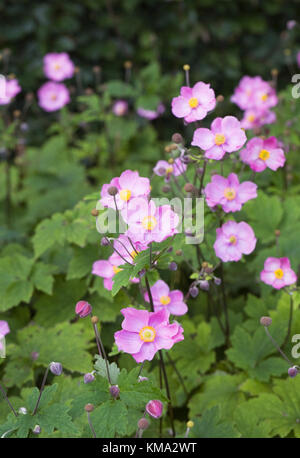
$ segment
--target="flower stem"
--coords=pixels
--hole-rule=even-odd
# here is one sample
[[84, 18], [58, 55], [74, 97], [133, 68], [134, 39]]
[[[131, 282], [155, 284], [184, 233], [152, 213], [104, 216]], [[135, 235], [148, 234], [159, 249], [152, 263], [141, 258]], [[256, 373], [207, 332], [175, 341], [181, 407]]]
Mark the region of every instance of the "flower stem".
[[293, 364], [283, 351], [281, 349], [275, 340], [271, 335], [267, 327], [265, 325], [264, 327], [265, 331], [267, 335], [277, 350], [286, 361], [292, 366], [293, 366]]
[[95, 335], [98, 351], [100, 357], [103, 358], [102, 352], [101, 349], [100, 340], [99, 342], [98, 334], [97, 325], [95, 323], [91, 323], [93, 324], [93, 327]]
[[174, 361], [173, 360], [169, 355], [167, 352], [167, 358], [168, 360], [171, 364], [177, 376], [179, 381], [181, 384], [184, 391], [186, 395], [187, 396], [188, 396], [188, 392], [185, 386], [184, 380], [180, 372], [177, 368]]
[[87, 416], [89, 425], [92, 433], [93, 437], [96, 438], [96, 434], [90, 417], [90, 412], [87, 412]]
[[98, 329], [96, 323], [95, 325], [95, 331], [100, 345], [102, 354], [101, 356], [105, 361], [106, 369], [107, 373], [107, 377], [110, 385], [112, 385], [111, 377], [110, 376], [109, 365], [107, 357], [104, 346], [102, 342], [102, 340]]
[[289, 339], [291, 332], [292, 323], [293, 317], [293, 312], [294, 304], [292, 295], [290, 295], [290, 307], [289, 318], [287, 334], [283, 343], [282, 345], [284, 348]]
[[39, 396], [36, 403], [33, 413], [33, 417], [36, 414], [40, 401], [42, 394], [43, 391], [45, 386], [46, 381], [49, 371], [49, 366], [48, 366], [45, 372], [44, 376], [40, 390]]
[[4, 389], [0, 383], [0, 390], [2, 393], [4, 398], [8, 404], [13, 413], [14, 413], [15, 417], [19, 416], [18, 415], [10, 402]]
[[226, 329], [226, 341], [227, 347], [229, 343], [230, 327], [229, 320], [227, 303], [226, 296], [224, 281], [224, 274], [223, 267], [223, 263], [221, 263], [220, 266], [221, 289], [222, 294], [222, 298], [223, 308], [225, 317]]

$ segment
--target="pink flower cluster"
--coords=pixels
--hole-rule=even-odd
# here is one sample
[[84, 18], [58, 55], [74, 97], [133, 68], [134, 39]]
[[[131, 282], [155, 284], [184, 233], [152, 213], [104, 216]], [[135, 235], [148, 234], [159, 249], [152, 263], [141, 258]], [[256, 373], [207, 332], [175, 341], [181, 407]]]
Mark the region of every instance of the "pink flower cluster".
[[254, 77], [244, 76], [235, 90], [233, 96], [231, 97], [231, 101], [239, 106], [243, 110], [245, 110], [244, 116], [241, 122], [242, 127], [246, 129], [260, 127], [265, 124], [269, 124], [275, 121], [276, 117], [269, 109], [277, 105], [278, 101], [275, 89], [267, 82], [265, 81], [259, 76]]
[[176, 322], [170, 324], [169, 319], [169, 312], [164, 309], [154, 312], [150, 312], [130, 307], [120, 310], [124, 317], [122, 324], [122, 331], [117, 331], [114, 335], [116, 344], [119, 351], [131, 354], [138, 364], [146, 360], [151, 361], [158, 350], [165, 349], [171, 349], [173, 345], [183, 339], [183, 328]]
[[75, 67], [68, 54], [63, 52], [64, 53], [49, 53], [44, 56], [44, 70], [45, 76], [51, 80], [43, 84], [39, 89], [37, 94], [38, 96], [38, 102], [41, 108], [48, 112], [56, 111], [60, 109], [70, 102], [70, 96], [69, 91], [62, 81], [72, 77], [75, 71]]

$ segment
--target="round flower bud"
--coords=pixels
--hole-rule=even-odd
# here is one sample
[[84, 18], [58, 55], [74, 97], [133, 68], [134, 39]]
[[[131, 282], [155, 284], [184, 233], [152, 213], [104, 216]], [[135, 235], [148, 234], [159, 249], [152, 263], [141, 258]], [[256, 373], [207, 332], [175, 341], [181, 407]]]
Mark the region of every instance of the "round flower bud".
[[111, 385], [109, 389], [110, 393], [113, 398], [117, 399], [120, 393], [120, 389], [119, 389], [118, 385]]
[[171, 262], [169, 265], [169, 269], [172, 271], [176, 271], [178, 267], [177, 266], [176, 262]]
[[194, 424], [194, 422], [190, 420], [190, 421], [187, 422], [187, 428], [190, 428], [188, 429], [193, 428]]
[[38, 356], [39, 358], [39, 353], [37, 351], [33, 351], [31, 354], [31, 358], [33, 361], [37, 360]]
[[217, 102], [223, 102], [224, 100], [224, 96], [220, 94], [220, 95], [217, 96], [216, 99]]
[[99, 320], [98, 316], [93, 316], [91, 319], [92, 324], [96, 324], [100, 321]]
[[185, 71], [189, 71], [190, 69], [190, 65], [186, 64], [183, 66], [183, 70]]
[[192, 286], [189, 290], [190, 295], [194, 298], [196, 298], [198, 296], [199, 292], [198, 288], [196, 286]]
[[114, 196], [117, 194], [118, 194], [118, 190], [116, 186], [110, 186], [107, 191], [109, 195]]
[[18, 411], [19, 414], [26, 415], [27, 414], [27, 410], [26, 407], [20, 407]]
[[190, 193], [195, 191], [195, 188], [193, 184], [191, 183], [187, 183], [184, 185], [184, 189], [186, 192], [190, 192]]
[[173, 251], [173, 247], [171, 245], [167, 250], [168, 253], [171, 253]]
[[298, 373], [298, 371], [296, 367], [297, 366], [292, 366], [294, 367], [290, 367], [288, 370], [288, 375], [292, 378], [296, 377]]
[[209, 290], [209, 286], [210, 286], [208, 281], [206, 280], [200, 280], [199, 283], [200, 290], [201, 289], [205, 291], [208, 291]]
[[75, 313], [81, 318], [87, 317], [87, 316], [91, 314], [92, 310], [92, 308], [90, 304], [86, 301], [78, 301], [75, 307]]
[[86, 373], [84, 376], [84, 382], [85, 384], [93, 382], [95, 380], [95, 376], [91, 373]]
[[97, 217], [99, 215], [99, 211], [95, 208], [91, 210], [91, 215], [95, 217]]
[[272, 319], [273, 318], [264, 316], [260, 318], [260, 324], [266, 327], [270, 326], [272, 323]]
[[175, 254], [178, 256], [181, 256], [183, 252], [182, 249], [177, 249], [179, 250], [176, 250]]
[[162, 187], [162, 191], [165, 193], [166, 193], [170, 192], [171, 188], [169, 185], [165, 185]]
[[176, 143], [177, 144], [182, 144], [184, 141], [182, 135], [179, 133], [174, 133], [172, 137], [172, 142]]
[[51, 362], [49, 366], [50, 370], [54, 375], [58, 376], [62, 374], [63, 368], [61, 363], [57, 362]]
[[141, 418], [138, 422], [138, 428], [142, 430], [146, 430], [149, 426], [149, 421], [145, 418]]
[[110, 244], [108, 239], [106, 238], [108, 237], [103, 237], [101, 240], [101, 245], [104, 246], [108, 246]]
[[163, 403], [159, 400], [151, 400], [147, 403], [146, 408], [146, 410], [148, 414], [154, 418], [158, 419], [159, 418], [162, 416], [163, 408]]
[[138, 381], [138, 382], [147, 381], [148, 381], [148, 377], [139, 376]]
[[35, 425], [35, 426], [32, 430], [33, 433], [37, 435], [40, 434], [41, 430], [41, 427], [39, 425]]
[[84, 410], [87, 412], [92, 412], [94, 409], [94, 405], [90, 403], [89, 403], [85, 405]]
[[214, 277], [214, 282], [217, 286], [221, 285], [222, 281], [220, 278], [216, 277]]
[[179, 159], [181, 159], [181, 162], [185, 163], [183, 164], [188, 164], [194, 161], [193, 160], [191, 157], [190, 157], [186, 155], [184, 156], [183, 156]]
[[278, 237], [279, 237], [281, 233], [280, 230], [276, 229], [275, 232], [275, 236]]
[[124, 62], [124, 66], [127, 70], [128, 69], [132, 68], [132, 62], [128, 60]]
[[94, 66], [93, 69], [94, 74], [95, 73], [99, 73], [101, 71], [101, 67], [99, 66]]

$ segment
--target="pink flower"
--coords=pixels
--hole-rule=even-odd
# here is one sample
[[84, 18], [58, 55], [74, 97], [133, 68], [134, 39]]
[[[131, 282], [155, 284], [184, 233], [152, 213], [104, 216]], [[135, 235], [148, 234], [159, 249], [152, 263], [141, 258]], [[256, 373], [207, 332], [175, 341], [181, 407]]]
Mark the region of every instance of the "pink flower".
[[260, 276], [261, 281], [267, 284], [272, 286], [276, 289], [280, 289], [288, 285], [293, 284], [297, 282], [297, 277], [295, 273], [291, 268], [289, 259], [287, 257], [279, 258], [272, 257], [268, 257], [264, 263], [264, 269], [261, 271]]
[[214, 90], [210, 88], [210, 84], [206, 84], [203, 82], [197, 82], [193, 88], [185, 86], [181, 87], [180, 96], [173, 98], [172, 103], [172, 111], [173, 115], [179, 118], [184, 118], [185, 122], [190, 123], [205, 118], [208, 112], [214, 109], [216, 105], [216, 100]]
[[218, 160], [222, 159], [226, 152], [230, 153], [238, 150], [243, 146], [247, 139], [244, 131], [241, 127], [240, 123], [237, 118], [231, 116], [227, 116], [223, 118], [218, 117], [211, 123], [211, 129], [205, 128], [199, 128], [195, 130], [192, 143], [193, 146], [197, 146], [205, 151], [205, 157], [212, 159]]
[[156, 419], [160, 418], [162, 416], [163, 408], [163, 403], [159, 400], [151, 400], [147, 403], [146, 408], [146, 410], [148, 414], [152, 417]]
[[140, 107], [137, 108], [137, 111], [138, 115], [144, 118], [149, 120], [153, 120], [157, 118], [164, 113], [165, 109], [165, 106], [161, 103], [160, 103], [157, 108], [156, 110], [151, 110]]
[[174, 321], [173, 324], [176, 324], [177, 327], [177, 331], [175, 335], [174, 333], [173, 339], [174, 343], [180, 342], [180, 341], [184, 340], [183, 331], [184, 333], [184, 331], [181, 325], [176, 321]]
[[117, 116], [123, 116], [127, 113], [128, 109], [128, 103], [124, 100], [117, 100], [113, 105], [112, 109], [113, 113]]
[[292, 30], [297, 24], [298, 23], [294, 20], [291, 20], [287, 21], [287, 22], [286, 26], [288, 30]]
[[38, 96], [39, 102], [38, 102], [41, 108], [48, 112], [57, 111], [70, 102], [70, 97], [69, 92], [67, 88], [64, 84], [60, 83], [51, 82], [47, 82], [40, 87], [38, 91]]
[[230, 173], [228, 178], [218, 175], [213, 175], [210, 183], [207, 184], [204, 191], [206, 197], [206, 201], [209, 207], [213, 208], [218, 205], [221, 205], [223, 210], [227, 213], [232, 212], [240, 211], [243, 204], [249, 200], [257, 197], [257, 184], [248, 181], [239, 184], [238, 176], [234, 173]]
[[130, 307], [120, 310], [125, 318], [122, 323], [122, 331], [117, 331], [114, 335], [116, 344], [119, 350], [132, 355], [135, 360], [139, 363], [147, 360], [151, 361], [158, 350], [163, 349], [169, 349], [175, 344], [174, 337], [178, 332], [178, 324], [169, 324], [169, 312], [163, 309], [156, 312], [149, 312], [145, 310], [139, 310]]
[[259, 76], [254, 77], [244, 76], [240, 81], [231, 98], [231, 101], [239, 106], [243, 110], [254, 108], [265, 110], [276, 105], [278, 101], [275, 90], [271, 86], [268, 82], [265, 81]]
[[157, 207], [152, 199], [148, 202], [146, 198], [137, 198], [128, 203], [128, 207], [121, 212], [124, 220], [128, 225], [129, 227], [126, 234], [134, 240], [147, 244], [153, 241], [160, 242], [177, 232], [176, 227], [179, 222], [179, 218], [169, 205], [165, 205]]
[[116, 239], [115, 239], [113, 244], [114, 248], [118, 252], [114, 252], [112, 255], [119, 265], [125, 263], [124, 259], [125, 260], [130, 263], [134, 263], [134, 260], [137, 254], [142, 251], [147, 249], [147, 245], [140, 242], [135, 242], [127, 237], [127, 236], [122, 234]]
[[239, 261], [242, 257], [243, 254], [250, 254], [255, 248], [257, 240], [251, 227], [247, 223], [243, 222], [238, 223], [234, 221], [228, 221], [219, 228], [216, 229], [217, 237], [214, 246], [216, 256], [220, 258], [223, 262], [234, 261]]
[[168, 163], [168, 162], [163, 160], [159, 160], [153, 170], [154, 173], [159, 176], [165, 176], [167, 180], [172, 175], [176, 177], [182, 174], [186, 171], [187, 167], [187, 165], [182, 162], [180, 158], [176, 158], [172, 164]]
[[53, 81], [59, 82], [72, 77], [74, 73], [75, 67], [68, 54], [64, 52], [60, 53], [49, 53], [44, 56], [44, 64], [43, 69], [46, 77]]
[[[168, 310], [169, 313], [175, 315], [184, 315], [188, 310], [187, 306], [184, 301], [183, 293], [179, 290], [175, 290], [171, 291], [168, 285], [162, 280], [158, 280], [151, 288], [150, 287], [155, 311], [158, 311], [163, 309]], [[144, 296], [144, 297], [147, 302], [151, 302], [147, 291]]]
[[92, 310], [92, 308], [90, 304], [88, 302], [84, 301], [79, 301], [76, 305], [75, 309], [75, 313], [80, 317], [82, 318], [86, 317], [91, 314]]
[[[137, 171], [126, 170], [122, 173], [120, 177], [116, 177], [111, 180], [110, 184], [104, 184], [101, 191], [101, 202], [104, 207], [116, 208], [115, 203], [115, 199], [117, 204], [118, 210], [121, 210], [126, 207], [131, 200], [137, 197], [143, 196], [147, 196], [150, 192], [150, 181], [148, 178], [140, 177]], [[112, 186], [114, 186], [119, 190], [115, 198], [108, 193], [108, 189]]]
[[0, 81], [1, 87], [1, 89], [4, 89], [4, 94], [0, 94], [5, 96], [3, 97], [0, 96], [0, 105], [4, 105], [9, 104], [14, 97], [22, 90], [19, 84], [17, 79], [12, 79], [10, 80], [6, 80]]
[[251, 129], [258, 128], [264, 125], [274, 123], [276, 120], [276, 115], [274, 112], [267, 110], [262, 111], [254, 108], [255, 109], [249, 109], [244, 112], [244, 115], [242, 120], [241, 121], [241, 127], [245, 129]]
[[109, 257], [108, 260], [100, 260], [93, 262], [92, 273], [93, 274], [104, 278], [104, 286], [107, 290], [111, 291], [113, 284], [113, 278], [116, 274], [122, 270], [119, 266], [125, 262], [118, 256], [115, 253]]
[[261, 172], [268, 167], [272, 170], [276, 170], [284, 165], [285, 161], [285, 157], [284, 152], [279, 146], [277, 139], [273, 136], [263, 140], [262, 138], [256, 137], [252, 138], [247, 144], [246, 147], [240, 153], [241, 160], [250, 166], [250, 168], [256, 172]]
[[1, 341], [4, 337], [6, 335], [11, 332], [8, 324], [6, 321], [0, 320], [0, 349], [1, 351], [3, 347]]

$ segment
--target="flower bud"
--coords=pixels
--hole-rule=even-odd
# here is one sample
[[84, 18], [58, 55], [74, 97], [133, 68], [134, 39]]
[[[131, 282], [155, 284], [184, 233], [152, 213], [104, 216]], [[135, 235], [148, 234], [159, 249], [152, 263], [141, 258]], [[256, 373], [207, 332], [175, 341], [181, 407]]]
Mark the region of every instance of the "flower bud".
[[19, 414], [26, 415], [27, 414], [27, 410], [26, 407], [20, 407], [18, 411]]
[[110, 244], [108, 239], [106, 238], [108, 237], [103, 237], [101, 240], [101, 245], [104, 246], [108, 246]]
[[162, 191], [165, 193], [166, 193], [170, 192], [171, 188], [169, 185], [165, 185], [162, 187]]
[[40, 434], [41, 430], [41, 427], [39, 425], [35, 425], [35, 426], [32, 430], [33, 433], [37, 435]]
[[154, 418], [158, 419], [159, 418], [162, 416], [163, 407], [163, 403], [159, 400], [151, 400], [147, 403], [146, 408], [146, 410], [148, 414]]
[[39, 358], [39, 353], [37, 351], [33, 351], [31, 354], [31, 358], [33, 361], [37, 360], [38, 356]]
[[217, 96], [216, 99], [217, 102], [223, 102], [224, 100], [224, 96], [220, 94], [220, 95]]
[[148, 381], [148, 377], [139, 376], [138, 381], [138, 382], [147, 381]]
[[149, 421], [145, 418], [141, 418], [138, 422], [138, 428], [142, 430], [146, 430], [149, 426]]
[[85, 384], [93, 382], [95, 380], [95, 376], [91, 373], [86, 373], [84, 376], [84, 382]]
[[100, 321], [99, 320], [98, 316], [93, 316], [91, 319], [92, 324], [96, 324]]
[[176, 262], [171, 262], [169, 265], [169, 269], [172, 271], [176, 271], [177, 270], [177, 266]]
[[294, 367], [290, 367], [288, 370], [288, 375], [292, 378], [296, 377], [298, 373], [298, 371], [296, 367], [297, 366], [292, 366]]
[[54, 375], [58, 376], [62, 374], [63, 368], [61, 363], [57, 362], [51, 362], [49, 366], [50, 370]]
[[185, 71], [189, 71], [190, 69], [190, 65], [186, 64], [183, 66], [183, 70]]
[[191, 193], [195, 191], [195, 188], [193, 184], [191, 183], [186, 183], [184, 186], [184, 190], [187, 192]]
[[181, 256], [183, 252], [182, 249], [177, 249], [179, 250], [176, 250], [175, 254], [178, 256]]
[[275, 236], [278, 237], [279, 237], [281, 233], [280, 230], [276, 229], [275, 232]]
[[119, 389], [118, 385], [111, 385], [109, 389], [110, 393], [113, 398], [117, 399], [120, 393], [120, 389]]
[[201, 280], [200, 279], [199, 284], [200, 289], [205, 290], [203, 291], [208, 291], [210, 286], [208, 281], [206, 280]]
[[117, 194], [118, 194], [118, 190], [116, 186], [110, 186], [107, 191], [109, 195], [114, 196]]
[[264, 316], [260, 318], [260, 324], [263, 326], [267, 327], [271, 325], [272, 323], [272, 319], [273, 318]]
[[194, 298], [196, 298], [198, 296], [199, 292], [198, 288], [196, 286], [192, 286], [189, 290], [190, 295]]
[[95, 208], [91, 210], [91, 215], [95, 217], [97, 217], [99, 215], [99, 211]]
[[91, 314], [92, 310], [92, 308], [90, 304], [86, 301], [78, 301], [75, 308], [75, 313], [81, 318], [83, 318]]
[[90, 403], [89, 403], [85, 405], [84, 410], [87, 412], [92, 412], [94, 409], [94, 405]]
[[186, 426], [188, 427], [186, 428], [190, 428], [188, 429], [193, 428], [194, 424], [194, 422], [190, 420], [191, 421], [188, 421]]
[[217, 286], [221, 285], [222, 281], [220, 278], [216, 277], [214, 277], [214, 282]]
[[182, 144], [184, 141], [182, 135], [179, 133], [174, 133], [172, 137], [172, 142], [176, 143], [177, 144]]

